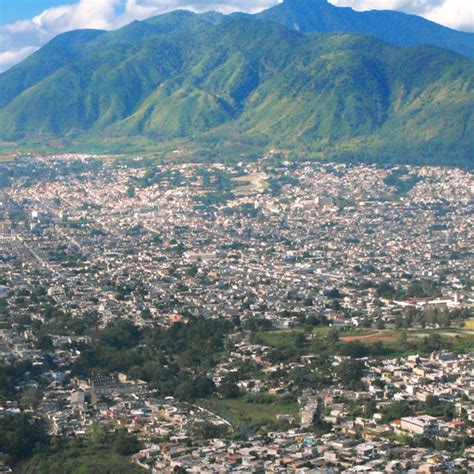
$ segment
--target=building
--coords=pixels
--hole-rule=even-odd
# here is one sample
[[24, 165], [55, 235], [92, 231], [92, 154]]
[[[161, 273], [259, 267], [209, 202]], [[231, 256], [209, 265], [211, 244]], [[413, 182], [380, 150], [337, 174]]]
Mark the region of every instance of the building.
[[424, 415], [416, 417], [406, 417], [401, 419], [401, 430], [412, 432], [410, 433], [426, 436], [432, 436], [438, 432], [438, 422], [436, 418], [428, 415]]

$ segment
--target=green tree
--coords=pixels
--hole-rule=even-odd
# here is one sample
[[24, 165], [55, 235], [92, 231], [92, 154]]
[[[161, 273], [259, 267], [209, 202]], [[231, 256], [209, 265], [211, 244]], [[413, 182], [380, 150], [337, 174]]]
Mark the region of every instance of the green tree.
[[221, 384], [218, 388], [218, 392], [223, 398], [227, 399], [231, 399], [236, 398], [240, 395], [240, 391], [238, 386], [235, 383], [226, 381]]
[[226, 435], [228, 431], [228, 427], [220, 425], [215, 425], [209, 422], [199, 422], [194, 424], [191, 429], [191, 433], [194, 438], [199, 439], [204, 439], [221, 438]]
[[360, 379], [365, 375], [366, 371], [365, 364], [360, 361], [352, 359], [347, 359], [340, 363], [336, 370], [337, 375], [343, 384], [344, 385], [350, 387], [356, 383], [360, 383]]
[[195, 384], [196, 396], [200, 398], [202, 397], [206, 397], [210, 395], [215, 391], [216, 387], [213, 381], [208, 378], [209, 377], [201, 376], [203, 377], [199, 377], [195, 380]]
[[191, 401], [195, 399], [197, 394], [196, 389], [194, 385], [191, 381], [185, 381], [178, 385], [176, 389], [175, 394], [178, 399], [185, 401]]
[[378, 319], [376, 323], [376, 328], [379, 330], [384, 330], [385, 328], [386, 327], [384, 322], [383, 319]]
[[21, 404], [25, 407], [32, 409], [37, 409], [43, 398], [43, 393], [37, 388], [28, 388], [22, 393], [21, 398]]
[[387, 407], [385, 412], [383, 416], [384, 421], [389, 422], [399, 419], [403, 417], [411, 416], [414, 412], [409, 403], [402, 401], [397, 401], [392, 403]]
[[0, 417], [0, 452], [7, 456], [7, 462], [14, 463], [30, 457], [37, 446], [46, 446], [49, 442], [49, 438], [46, 433], [46, 428], [42, 420], [33, 417], [27, 414], [21, 414], [14, 416]]
[[116, 434], [113, 443], [113, 449], [119, 454], [124, 456], [128, 456], [135, 453], [141, 449], [141, 445], [136, 436], [130, 433], [124, 429], [120, 429]]

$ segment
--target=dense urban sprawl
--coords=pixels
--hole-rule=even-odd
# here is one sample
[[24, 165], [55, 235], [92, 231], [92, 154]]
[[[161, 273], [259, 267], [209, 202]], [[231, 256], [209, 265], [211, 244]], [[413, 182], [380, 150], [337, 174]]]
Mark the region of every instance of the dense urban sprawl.
[[[45, 467], [71, 446], [112, 445], [130, 472], [315, 472], [472, 472], [474, 468], [474, 379], [471, 371], [474, 328], [472, 311], [473, 175], [466, 170], [448, 168], [288, 162], [275, 151], [255, 163], [217, 164], [159, 163], [149, 159], [99, 159], [77, 155], [20, 158], [0, 165], [0, 460], [5, 471], [22, 463]], [[2, 445], [2, 432], [15, 432], [21, 422], [42, 432], [42, 438], [32, 440], [50, 450], [49, 462], [30, 446]]]

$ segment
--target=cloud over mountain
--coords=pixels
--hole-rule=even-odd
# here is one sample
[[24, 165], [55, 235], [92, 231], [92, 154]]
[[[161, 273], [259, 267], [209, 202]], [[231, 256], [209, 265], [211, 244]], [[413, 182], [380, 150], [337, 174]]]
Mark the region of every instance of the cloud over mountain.
[[359, 11], [388, 9], [389, 10], [397, 10], [416, 15], [422, 16], [430, 20], [448, 27], [465, 31], [474, 31], [474, 3], [470, 0], [330, 0], [331, 3], [337, 6], [351, 7]]

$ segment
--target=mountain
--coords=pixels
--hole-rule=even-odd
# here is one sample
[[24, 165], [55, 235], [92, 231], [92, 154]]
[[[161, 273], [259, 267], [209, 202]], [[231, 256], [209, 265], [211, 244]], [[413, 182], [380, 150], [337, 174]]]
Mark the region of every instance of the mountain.
[[474, 127], [474, 62], [450, 51], [429, 47], [396, 47], [370, 37], [345, 34], [303, 34], [274, 22], [258, 21], [244, 16], [202, 15], [179, 11], [131, 24], [114, 32], [82, 31], [62, 34], [22, 63], [0, 75], [0, 141], [15, 141], [24, 147], [61, 141], [63, 149], [74, 150], [88, 145], [90, 150], [111, 150], [156, 151], [181, 147], [212, 157], [226, 152], [239, 154], [242, 149], [259, 151], [273, 147], [292, 151], [295, 156], [312, 158], [358, 159], [471, 165]]
[[462, 32], [450, 29], [416, 16], [394, 11], [375, 11], [358, 12], [348, 8], [335, 7], [326, 0], [287, 0], [254, 16], [263, 20], [276, 22], [303, 33], [313, 32], [332, 33], [350, 33], [373, 36], [391, 44], [403, 46], [426, 45], [436, 46], [454, 51], [467, 57], [474, 58], [474, 33]]

